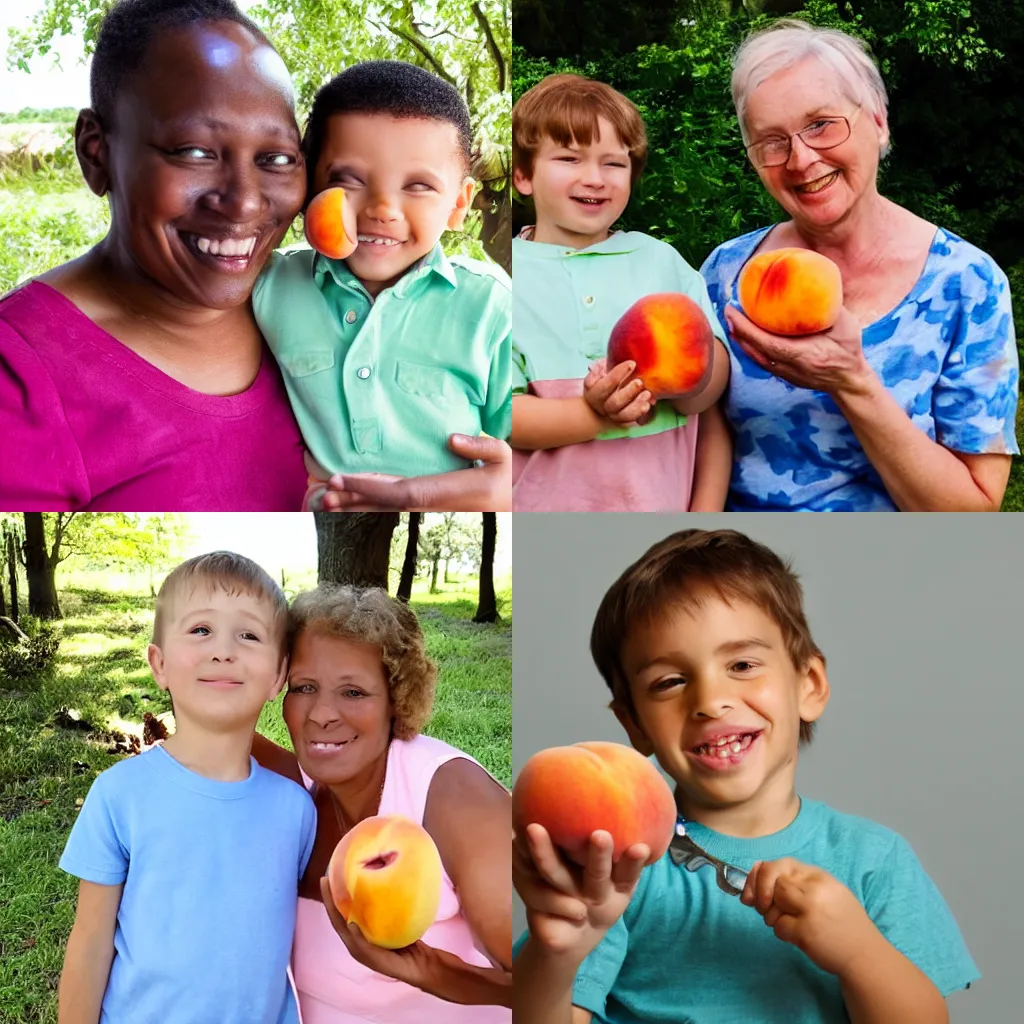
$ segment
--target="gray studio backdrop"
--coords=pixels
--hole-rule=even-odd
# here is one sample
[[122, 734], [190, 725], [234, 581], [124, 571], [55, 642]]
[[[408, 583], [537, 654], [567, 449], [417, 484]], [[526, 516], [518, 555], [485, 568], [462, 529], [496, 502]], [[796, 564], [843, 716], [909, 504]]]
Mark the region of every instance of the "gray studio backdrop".
[[[802, 752], [797, 782], [801, 794], [879, 822], [906, 836], [951, 907], [984, 978], [949, 1001], [953, 1024], [1010, 1024], [1024, 1019], [1019, 995], [1024, 944], [1024, 898], [1020, 868], [1024, 839], [1020, 734], [1024, 717], [1024, 629], [1019, 603], [1024, 582], [1024, 516], [735, 514], [731, 515], [544, 514], [515, 516], [513, 772], [539, 749], [588, 740], [629, 741], [606, 706], [609, 693], [589, 658], [588, 643], [593, 616], [604, 592], [621, 571], [653, 543], [681, 528], [737, 528], [791, 559], [802, 581], [811, 629], [828, 660], [832, 696], [811, 747]], [[515, 935], [526, 926], [522, 905], [515, 899]]]

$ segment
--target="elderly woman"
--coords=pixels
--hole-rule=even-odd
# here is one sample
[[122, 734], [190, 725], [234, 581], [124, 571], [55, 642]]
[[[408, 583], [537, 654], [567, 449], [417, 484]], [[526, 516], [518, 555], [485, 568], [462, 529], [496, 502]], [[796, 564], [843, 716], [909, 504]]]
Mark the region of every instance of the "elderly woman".
[[[314, 848], [300, 890], [292, 966], [304, 1024], [428, 1024], [511, 1024], [511, 803], [509, 793], [466, 753], [420, 733], [433, 708], [435, 669], [425, 652], [423, 635], [414, 612], [379, 589], [323, 587], [297, 597], [291, 611], [289, 678], [282, 709], [295, 754], [257, 735], [252, 752], [262, 764], [307, 786], [317, 806], [318, 822]], [[349, 930], [333, 908], [324, 875], [335, 845], [358, 821], [374, 815], [400, 814], [422, 824], [438, 847], [444, 871], [438, 915], [420, 942], [398, 952], [371, 947], [354, 926]]]
[[[986, 253], [878, 194], [877, 167], [890, 148], [886, 92], [877, 68], [857, 39], [788, 19], [748, 38], [736, 54], [732, 83], [733, 97], [748, 155], [765, 187], [791, 218], [718, 246], [702, 268], [712, 299], [733, 340], [732, 382], [725, 410], [737, 437], [728, 509], [732, 510], [937, 510], [992, 511], [999, 510], [1017, 443], [1014, 433], [1018, 383], [1018, 365], [1007, 278]], [[809, 248], [830, 258], [842, 273], [844, 307], [833, 329], [794, 340], [769, 334], [752, 324], [738, 309], [737, 279], [751, 256], [786, 247]]]
[[[92, 108], [81, 111], [75, 129], [76, 152], [88, 187], [110, 203], [108, 235], [84, 256], [47, 272], [0, 299], [0, 436], [5, 440], [0, 479], [0, 508], [7, 510], [300, 510], [307, 482], [302, 443], [279, 373], [254, 320], [249, 299], [257, 276], [303, 205], [306, 177], [288, 70], [259, 28], [229, 0], [119, 0], [101, 23], [91, 70]], [[335, 482], [330, 508], [408, 507], [486, 509], [507, 507], [512, 451], [500, 440], [452, 437], [451, 449], [489, 464], [438, 478], [349, 478]]]

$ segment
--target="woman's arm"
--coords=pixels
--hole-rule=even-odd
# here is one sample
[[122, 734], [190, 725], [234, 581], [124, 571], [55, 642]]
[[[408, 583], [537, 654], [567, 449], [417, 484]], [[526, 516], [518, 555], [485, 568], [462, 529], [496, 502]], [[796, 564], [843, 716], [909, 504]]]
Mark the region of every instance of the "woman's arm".
[[903, 511], [999, 511], [1010, 471], [1011, 457], [1003, 454], [971, 455], [954, 452], [933, 441], [911, 421], [866, 361], [861, 342], [861, 327], [845, 308], [834, 326], [825, 334], [792, 340], [763, 332], [733, 307], [727, 307], [726, 316], [731, 331], [745, 352], [763, 368], [794, 385], [828, 392], [846, 418], [895, 504]]
[[730, 432], [720, 405], [716, 405], [699, 414], [694, 476], [689, 512], [720, 512], [724, 510], [731, 478], [733, 459], [733, 446]]
[[75, 921], [68, 941], [59, 987], [58, 1024], [96, 1024], [100, 1019], [102, 1004], [115, 951], [114, 942], [116, 923], [123, 885], [102, 885], [82, 880], [80, 886]]
[[251, 754], [261, 766], [296, 782], [304, 786], [296, 757], [294, 753], [282, 747], [260, 734], [255, 732], [251, 749]]

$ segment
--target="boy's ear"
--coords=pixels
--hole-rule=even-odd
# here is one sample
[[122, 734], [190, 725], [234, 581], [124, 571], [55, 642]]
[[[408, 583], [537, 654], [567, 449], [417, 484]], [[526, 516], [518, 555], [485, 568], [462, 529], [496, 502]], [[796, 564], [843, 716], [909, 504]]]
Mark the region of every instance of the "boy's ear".
[[166, 678], [164, 658], [162, 651], [155, 643], [149, 643], [147, 650], [147, 659], [154, 678], [157, 683], [159, 688], [166, 691], [168, 688]]
[[609, 706], [620, 723], [626, 731], [631, 744], [635, 749], [646, 757], [654, 753], [653, 745], [642, 728], [635, 719], [633, 711], [614, 699]]
[[283, 657], [278, 674], [272, 687], [267, 701], [273, 700], [282, 690], [287, 680], [289, 664], [287, 652]]
[[525, 196], [532, 194], [532, 180], [516, 167], [513, 171], [513, 184], [518, 193]]
[[471, 206], [475, 184], [474, 178], [467, 177], [462, 184], [456, 198], [456, 204], [448, 218], [447, 225], [449, 230], [457, 231], [462, 229], [467, 214]]
[[830, 688], [824, 660], [814, 655], [809, 661], [800, 684], [800, 695], [799, 712], [801, 721], [814, 722], [821, 716], [827, 705], [830, 695]]
[[76, 155], [84, 178], [92, 192], [101, 197], [110, 191], [109, 152], [105, 129], [98, 115], [92, 109], [83, 109], [79, 113], [74, 130], [74, 135]]

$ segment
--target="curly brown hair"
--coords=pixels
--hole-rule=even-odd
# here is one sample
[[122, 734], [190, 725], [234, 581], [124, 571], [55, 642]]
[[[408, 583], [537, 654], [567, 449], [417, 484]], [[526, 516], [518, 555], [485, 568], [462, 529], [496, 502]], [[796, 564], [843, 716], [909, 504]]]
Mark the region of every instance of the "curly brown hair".
[[374, 645], [380, 648], [393, 710], [393, 735], [399, 739], [411, 739], [421, 732], [432, 711], [436, 684], [436, 666], [426, 653], [424, 635], [416, 615], [407, 605], [390, 597], [384, 589], [341, 585], [321, 584], [317, 589], [299, 594], [290, 606], [287, 638], [289, 655], [293, 653], [298, 637], [307, 632]]

